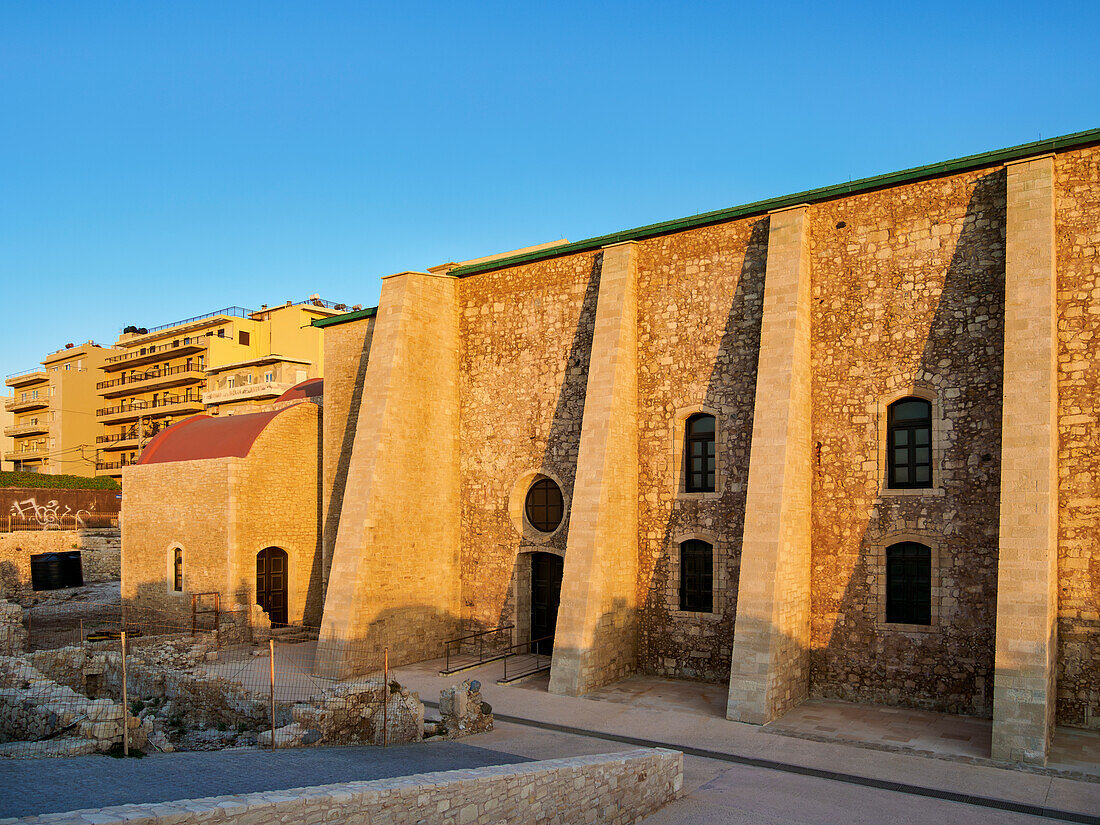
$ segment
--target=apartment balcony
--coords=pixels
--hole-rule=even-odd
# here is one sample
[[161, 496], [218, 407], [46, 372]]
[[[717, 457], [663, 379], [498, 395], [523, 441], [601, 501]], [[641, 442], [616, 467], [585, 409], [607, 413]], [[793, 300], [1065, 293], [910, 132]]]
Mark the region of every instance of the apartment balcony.
[[98, 477], [103, 476], [109, 476], [117, 478], [122, 476], [122, 467], [129, 466], [130, 462], [124, 462], [118, 461], [116, 462], [98, 462], [96, 465], [95, 475]]
[[128, 432], [97, 436], [96, 441], [97, 447], [101, 450], [105, 452], [124, 450], [136, 450], [141, 444], [143, 440], [147, 441], [150, 436], [148, 434], [144, 439], [139, 437], [136, 432]]
[[147, 391], [184, 386], [202, 382], [205, 378], [205, 370], [197, 366], [184, 364], [166, 369], [162, 368], [149, 369], [135, 376], [124, 375], [117, 378], [103, 381], [97, 383], [97, 393], [106, 398], [122, 397]]
[[276, 382], [261, 382], [263, 383], [246, 384], [239, 386], [214, 390], [206, 390], [203, 396], [203, 400], [206, 405], [213, 405], [265, 398], [277, 398], [294, 385], [290, 383]]
[[176, 358], [203, 352], [207, 349], [209, 335], [187, 336], [176, 342], [155, 346], [151, 345], [145, 347], [135, 348], [131, 351], [107, 358], [101, 369], [106, 372], [114, 372], [161, 361], [167, 358]]
[[25, 462], [35, 462], [44, 461], [48, 458], [49, 450], [45, 447], [33, 449], [22, 449], [5, 451], [3, 455], [5, 461], [20, 463]]
[[124, 403], [118, 406], [99, 409], [96, 414], [99, 421], [104, 424], [114, 424], [135, 421], [140, 418], [154, 419], [169, 416], [185, 415], [204, 411], [204, 405], [200, 399], [192, 397], [168, 397], [164, 399], [159, 399], [157, 403], [140, 401]]
[[6, 400], [4, 406], [5, 410], [12, 412], [22, 412], [48, 408], [49, 404], [48, 396], [43, 392], [38, 398], [33, 398], [21, 399], [17, 397]]
[[33, 384], [47, 381], [48, 377], [46, 372], [42, 367], [37, 367], [20, 373], [15, 373], [6, 377], [5, 384], [10, 387], [16, 388]]
[[14, 438], [28, 435], [45, 434], [49, 432], [49, 422], [35, 423], [24, 423], [5, 427], [3, 432], [5, 436]]

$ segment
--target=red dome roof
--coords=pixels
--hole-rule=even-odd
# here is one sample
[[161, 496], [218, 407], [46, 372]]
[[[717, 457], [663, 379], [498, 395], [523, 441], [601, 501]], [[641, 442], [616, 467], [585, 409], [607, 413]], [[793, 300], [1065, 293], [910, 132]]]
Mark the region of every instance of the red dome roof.
[[312, 378], [301, 382], [293, 386], [284, 392], [276, 401], [276, 403], [280, 402], [318, 397], [323, 395], [323, 378]]
[[163, 430], [154, 437], [145, 448], [136, 463], [146, 464], [228, 457], [245, 457], [258, 437], [275, 416], [289, 408], [283, 410], [219, 417], [201, 414], [190, 417]]

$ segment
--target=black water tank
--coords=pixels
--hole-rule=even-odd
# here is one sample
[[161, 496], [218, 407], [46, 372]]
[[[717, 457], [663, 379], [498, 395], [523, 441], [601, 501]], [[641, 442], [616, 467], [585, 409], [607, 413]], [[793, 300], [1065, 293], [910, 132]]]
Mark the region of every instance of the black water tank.
[[31, 556], [32, 589], [37, 590], [52, 590], [83, 585], [81, 558], [79, 550], [70, 552], [41, 554]]

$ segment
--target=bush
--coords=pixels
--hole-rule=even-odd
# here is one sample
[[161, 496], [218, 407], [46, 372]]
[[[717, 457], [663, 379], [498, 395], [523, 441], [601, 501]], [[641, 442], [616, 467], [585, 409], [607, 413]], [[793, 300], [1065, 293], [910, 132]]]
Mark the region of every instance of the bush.
[[1, 471], [0, 476], [0, 487], [50, 488], [69, 489], [121, 490], [117, 481], [109, 476], [93, 477], [86, 477], [70, 475], [56, 475], [16, 471]]

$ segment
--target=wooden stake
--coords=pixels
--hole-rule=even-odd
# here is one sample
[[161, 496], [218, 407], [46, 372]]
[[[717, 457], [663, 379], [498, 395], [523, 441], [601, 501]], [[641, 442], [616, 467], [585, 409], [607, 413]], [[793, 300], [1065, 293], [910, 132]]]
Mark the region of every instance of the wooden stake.
[[387, 745], [388, 731], [388, 698], [390, 694], [388, 670], [388, 646], [384, 650], [384, 672], [383, 695], [383, 738], [382, 745], [385, 749]]
[[269, 639], [270, 663], [270, 680], [271, 702], [270, 712], [271, 716], [272, 750], [276, 750], [275, 727], [276, 729], [275, 712], [275, 707], [276, 703], [275, 696], [275, 654], [274, 639]]
[[126, 631], [120, 632], [121, 642], [122, 689], [123, 719], [124, 728], [123, 735], [123, 748], [124, 756], [128, 756], [129, 752], [128, 744], [129, 736], [129, 726], [128, 724], [129, 714], [127, 676], [127, 654]]

